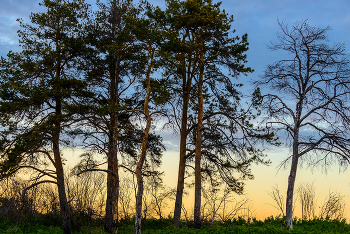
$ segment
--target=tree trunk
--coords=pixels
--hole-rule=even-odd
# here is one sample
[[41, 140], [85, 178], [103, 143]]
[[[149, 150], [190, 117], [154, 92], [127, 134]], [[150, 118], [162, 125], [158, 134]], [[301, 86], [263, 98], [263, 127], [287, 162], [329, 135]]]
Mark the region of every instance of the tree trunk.
[[[65, 189], [64, 177], [62, 164], [59, 165], [60, 169], [57, 168], [57, 178], [58, 185], [58, 189], [60, 204], [60, 211], [62, 219], [62, 225], [63, 233], [66, 234], [70, 234], [71, 232], [71, 224], [70, 211], [68, 202], [66, 194]], [[62, 171], [60, 172], [58, 172], [58, 171]]]
[[149, 66], [146, 74], [146, 78], [147, 94], [145, 99], [144, 108], [144, 114], [146, 118], [146, 126], [144, 130], [144, 136], [143, 134], [141, 153], [139, 161], [136, 168], [137, 186], [138, 186], [136, 198], [136, 204], [135, 223], [134, 234], [141, 234], [141, 229], [142, 207], [143, 185], [142, 171], [143, 165], [145, 161], [146, 157], [148, 137], [149, 135], [149, 129], [150, 131], [152, 121], [151, 116], [149, 112], [149, 102], [151, 94], [151, 89], [150, 76], [153, 65], [153, 52], [151, 52], [151, 62]]
[[203, 104], [202, 87], [202, 83], [203, 82], [199, 81], [198, 98], [199, 103], [198, 114], [198, 123], [196, 137], [196, 142], [195, 163], [195, 196], [194, 217], [194, 228], [198, 229], [201, 228], [201, 214], [200, 210], [201, 206], [201, 153], [202, 137], [203, 115]]
[[[60, 212], [62, 220], [62, 227], [64, 234], [71, 234], [71, 226], [70, 211], [65, 189], [64, 174], [62, 160], [59, 147], [60, 145], [61, 122], [62, 120], [62, 104], [61, 87], [58, 86], [54, 87], [55, 101], [55, 118], [53, 126], [54, 127], [52, 137], [52, 143], [54, 158], [54, 162], [57, 175], [57, 181], [58, 191], [60, 203]], [[61, 64], [59, 57], [56, 67], [56, 72], [55, 81], [59, 83], [61, 76]], [[56, 48], [59, 48], [59, 44], [56, 40]]]
[[293, 229], [293, 197], [297, 168], [299, 156], [298, 145], [298, 141], [299, 133], [297, 129], [294, 134], [293, 145], [293, 151], [291, 168], [289, 177], [288, 178], [287, 198], [286, 199], [286, 216], [285, 225], [291, 229]]
[[180, 224], [181, 212], [182, 206], [182, 202], [184, 187], [185, 170], [186, 162], [186, 155], [187, 131], [188, 106], [190, 95], [189, 90], [188, 92], [187, 89], [184, 92], [183, 97], [182, 120], [180, 132], [180, 155], [179, 164], [178, 179], [176, 197], [174, 211], [173, 223], [176, 228], [179, 228]]
[[71, 232], [71, 228], [70, 211], [68, 202], [65, 189], [64, 174], [64, 172], [61, 158], [60, 154], [59, 143], [59, 131], [58, 131], [53, 138], [53, 149], [55, 165], [57, 176], [57, 180], [58, 190], [60, 205], [60, 212], [62, 220], [62, 225], [63, 233], [66, 234], [70, 234]]
[[[104, 226], [105, 232], [112, 233], [116, 232], [118, 225], [118, 209], [119, 187], [119, 181], [118, 158], [118, 133], [119, 135], [118, 126], [118, 112], [111, 112], [111, 120], [109, 128], [109, 148], [108, 163], [107, 167], [109, 172], [107, 176], [107, 195], [106, 204], [105, 227]], [[115, 70], [112, 70], [111, 75], [111, 84], [110, 97], [112, 103], [119, 104], [118, 95], [118, 87], [119, 77], [117, 73], [118, 64], [115, 65]]]
[[108, 157], [108, 169], [109, 173], [107, 175], [107, 192], [106, 207], [105, 224], [104, 228], [106, 232], [111, 233], [115, 233], [118, 227], [118, 212], [119, 178], [118, 164], [117, 151], [117, 137], [113, 137], [113, 143], [111, 147], [110, 153]]
[[195, 194], [194, 217], [194, 228], [196, 229], [200, 229], [201, 227], [201, 153], [202, 139], [203, 117], [203, 78], [204, 70], [203, 57], [203, 53], [201, 53], [201, 58], [200, 71], [198, 83], [198, 118], [196, 138], [195, 165]]
[[141, 228], [142, 210], [142, 205], [143, 187], [143, 182], [142, 173], [140, 165], [138, 165], [136, 170], [137, 182], [138, 190], [137, 188], [136, 203], [135, 224], [134, 233], [135, 234], [141, 234]]
[[[107, 194], [106, 205], [105, 226], [104, 228], [107, 233], [113, 233], [117, 231], [118, 225], [118, 210], [119, 188], [118, 152], [119, 122], [119, 114], [117, 110], [113, 110], [110, 114], [109, 133], [109, 152], [107, 166], [109, 172], [107, 176]], [[119, 55], [118, 53], [115, 55], [111, 55], [112, 59], [109, 65], [110, 69], [110, 87], [109, 94], [110, 102], [117, 106], [119, 105], [119, 85], [120, 79], [119, 74], [120, 60], [118, 60]], [[112, 4], [117, 4], [114, 0]], [[117, 8], [119, 7], [114, 5], [112, 6]], [[111, 33], [114, 35], [114, 31]], [[113, 29], [115, 29], [115, 24]]]

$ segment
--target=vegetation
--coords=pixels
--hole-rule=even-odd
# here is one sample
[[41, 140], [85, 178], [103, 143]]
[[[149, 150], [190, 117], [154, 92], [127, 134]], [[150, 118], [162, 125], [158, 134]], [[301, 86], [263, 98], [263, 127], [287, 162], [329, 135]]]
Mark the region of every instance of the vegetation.
[[82, 28], [82, 22], [86, 21], [88, 6], [82, 1], [77, 0], [71, 1], [52, 1], [46, 0], [41, 4], [48, 9], [46, 13], [35, 13], [30, 16], [32, 25], [21, 22], [22, 30], [19, 31], [20, 43], [23, 49], [20, 53], [8, 52], [8, 59], [2, 58], [0, 64], [1, 70], [0, 105], [2, 133], [1, 138], [1, 145], [0, 178], [3, 179], [27, 169], [35, 171], [30, 179], [31, 183], [23, 191], [23, 199], [26, 199], [26, 191], [42, 183], [52, 183], [56, 185], [59, 192], [60, 207], [64, 232], [70, 234], [71, 224], [69, 206], [66, 194], [64, 178], [64, 171], [60, 147], [70, 144], [63, 136], [75, 121], [73, 100], [88, 95], [84, 81], [80, 77], [77, 67], [78, 62], [84, 52], [85, 47], [80, 32]]
[[[223, 233], [242, 234], [248, 234], [252, 233], [257, 234], [290, 234], [334, 234], [349, 233], [350, 229], [350, 225], [345, 223], [345, 221], [322, 219], [316, 219], [307, 221], [294, 219], [294, 226], [293, 230], [290, 230], [284, 226], [284, 217], [269, 217], [263, 221], [259, 221], [254, 219], [248, 221], [242, 218], [233, 219], [223, 223], [215, 223], [214, 227], [212, 227], [205, 222], [200, 230], [193, 229], [193, 223], [187, 223], [181, 222], [181, 228], [175, 228], [172, 223], [172, 219], [147, 219], [143, 220], [142, 232], [149, 234], [153, 233], [158, 234], [164, 233], [199, 234], [219, 234]], [[0, 232], [7, 233], [26, 234], [24, 233], [57, 234], [61, 234], [63, 232], [58, 223], [55, 225], [48, 225], [47, 220], [54, 217], [47, 216], [40, 219], [28, 218], [27, 222], [17, 223], [13, 223], [7, 219], [0, 219]], [[104, 234], [103, 227], [97, 225], [95, 226], [84, 226], [78, 231], [73, 231], [74, 234]], [[134, 220], [126, 221], [121, 220], [118, 229], [118, 233], [125, 234], [129, 234], [133, 233], [133, 226]]]
[[[345, 203], [342, 194], [330, 192], [317, 215], [314, 186], [309, 184], [301, 184], [296, 191], [302, 212], [300, 221], [293, 216], [294, 188], [299, 161], [308, 157], [311, 166], [335, 159], [345, 168], [350, 161], [349, 134], [350, 63], [342, 45], [330, 46], [327, 42], [327, 30], [309, 26], [305, 21], [295, 25], [290, 29], [282, 22], [278, 41], [270, 49], [287, 51], [292, 56], [268, 66], [264, 74], [255, 82], [257, 86], [251, 95], [243, 95], [239, 90], [242, 84], [235, 83], [237, 78], [253, 71], [247, 64], [248, 36], [237, 37], [233, 28], [233, 17], [220, 8], [222, 3], [214, 3], [210, 0], [166, 0], [166, 9], [160, 9], [143, 0], [137, 6], [130, 0], [109, 0], [105, 3], [97, 1], [99, 9], [95, 12], [82, 0], [44, 0], [41, 4], [47, 12], [30, 14], [31, 24], [26, 24], [20, 19], [19, 41], [22, 49], [19, 53], [10, 52], [0, 60], [0, 198], [0, 231], [7, 233], [136, 233], [234, 233], [349, 233], [349, 225], [343, 220]], [[291, 163], [286, 202], [276, 186], [270, 194], [282, 216], [261, 221], [253, 218], [248, 198], [239, 198], [243, 191], [245, 180], [254, 178], [251, 168], [252, 163], [269, 164], [260, 146], [265, 144], [280, 145], [275, 133], [286, 132], [292, 154], [282, 164]], [[166, 150], [158, 129], [167, 127], [180, 135], [179, 150], [179, 165], [177, 189], [167, 188], [158, 169], [162, 162], [162, 154]], [[70, 172], [64, 166], [63, 147], [81, 147], [87, 150]], [[186, 210], [182, 202], [187, 184], [194, 189], [195, 199], [193, 211]], [[268, 87], [273, 93], [262, 95], [260, 87]], [[193, 184], [186, 183], [188, 178], [194, 178]]]
[[[249, 201], [244, 198], [242, 200], [229, 189], [222, 195], [209, 190], [203, 190], [202, 221], [202, 229], [194, 230], [193, 214], [187, 214], [180, 224], [179, 229], [175, 229], [170, 213], [175, 195], [174, 191], [165, 188], [159, 182], [146, 177], [144, 187], [142, 217], [142, 225], [141, 229], [143, 233], [255, 233], [349, 233], [350, 225], [343, 219], [344, 201], [336, 202], [341, 197], [339, 193], [336, 197], [333, 192], [320, 204], [307, 202], [306, 209], [317, 211], [313, 217], [309, 218], [305, 216], [301, 219], [294, 218], [294, 227], [292, 231], [284, 226], [284, 216], [270, 217], [263, 221], [255, 219], [249, 211]], [[27, 202], [22, 201], [21, 192], [26, 186], [26, 180], [17, 177], [7, 181], [2, 181], [0, 189], [1, 199], [0, 204], [0, 231], [7, 233], [63, 233], [61, 225], [62, 221], [59, 211], [59, 200], [58, 192], [52, 184], [42, 184], [27, 192]], [[77, 176], [73, 174], [66, 176], [67, 197], [70, 201], [70, 206], [72, 233], [109, 233], [104, 231], [104, 211], [107, 188], [104, 182], [106, 178], [104, 173], [94, 171]], [[137, 180], [122, 175], [120, 185], [120, 197], [118, 233], [132, 233], [135, 225], [134, 211], [136, 204], [136, 196], [135, 198]], [[304, 184], [302, 189], [309, 192], [299, 193], [309, 197], [315, 192], [308, 184]], [[334, 212], [333, 216], [324, 215], [329, 211]], [[302, 205], [302, 201], [298, 202]], [[321, 207], [318, 211], [317, 207]]]

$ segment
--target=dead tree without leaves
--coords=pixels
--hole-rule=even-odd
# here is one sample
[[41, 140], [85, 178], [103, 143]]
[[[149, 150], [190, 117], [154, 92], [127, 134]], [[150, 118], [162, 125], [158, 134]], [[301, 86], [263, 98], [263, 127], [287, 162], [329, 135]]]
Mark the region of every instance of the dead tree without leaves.
[[214, 226], [214, 221], [219, 221], [223, 223], [228, 220], [231, 220], [239, 216], [241, 216], [248, 219], [251, 212], [249, 205], [250, 200], [246, 197], [241, 197], [241, 199], [237, 199], [234, 195], [234, 191], [227, 186], [222, 190], [215, 188], [202, 188], [202, 192], [204, 200], [204, 203], [202, 207], [202, 220], [206, 220], [207, 222], [211, 222], [211, 226]]
[[301, 205], [302, 215], [302, 219], [309, 220], [311, 220], [315, 218], [315, 210], [316, 206], [315, 193], [315, 189], [313, 183], [303, 183], [301, 184], [300, 184], [297, 190], [299, 201]]
[[324, 204], [319, 208], [321, 208], [320, 213], [320, 218], [327, 219], [327, 218], [332, 219], [342, 220], [344, 218], [344, 214], [346, 202], [345, 201], [345, 197], [338, 192], [332, 192], [330, 191], [328, 196], [325, 200]]
[[281, 194], [279, 189], [277, 185], [276, 185], [272, 187], [272, 191], [271, 192], [267, 192], [268, 194], [273, 200], [275, 204], [276, 205], [271, 204], [269, 204], [278, 210], [279, 210], [281, 215], [284, 216], [285, 216], [285, 208], [284, 210], [285, 205], [284, 198], [282, 194]]
[[270, 50], [287, 52], [287, 56], [272, 64], [267, 66], [265, 72], [255, 84], [259, 87], [265, 87], [269, 88], [268, 94], [259, 96], [267, 113], [265, 121], [267, 127], [271, 127], [276, 133], [283, 132], [286, 138], [292, 154], [286, 157], [282, 165], [290, 165], [286, 202], [286, 214], [285, 225], [293, 229], [293, 197], [298, 165], [301, 160], [308, 159], [315, 164], [324, 163], [325, 167], [329, 166], [329, 162], [339, 162], [340, 167], [346, 168], [350, 161], [350, 151], [348, 150], [350, 126], [350, 106], [348, 101], [350, 97], [350, 62], [343, 44], [329, 45], [327, 34], [328, 28], [319, 28], [308, 25], [306, 20], [291, 27], [279, 21], [280, 29], [277, 42], [270, 46]]

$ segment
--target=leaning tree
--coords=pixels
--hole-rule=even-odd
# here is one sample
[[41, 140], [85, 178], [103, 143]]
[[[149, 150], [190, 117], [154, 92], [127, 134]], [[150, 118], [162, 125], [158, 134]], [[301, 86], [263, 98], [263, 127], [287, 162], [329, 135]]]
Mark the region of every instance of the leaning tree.
[[342, 44], [329, 45], [326, 33], [330, 28], [319, 28], [308, 25], [305, 21], [297, 24], [290, 28], [283, 23], [279, 23], [281, 31], [278, 35], [278, 41], [269, 47], [273, 50], [280, 50], [288, 52], [287, 57], [267, 67], [264, 74], [256, 84], [267, 87], [271, 90], [269, 94], [262, 96], [262, 101], [268, 115], [267, 125], [279, 131], [286, 131], [292, 153], [283, 163], [290, 163], [290, 173], [288, 179], [288, 184], [286, 204], [286, 217], [285, 224], [292, 230], [293, 200], [293, 194], [298, 164], [301, 159], [309, 159], [311, 164], [324, 162], [326, 167], [329, 162], [339, 161], [340, 165], [345, 166], [349, 163], [350, 155], [348, 148], [349, 142], [349, 121], [350, 107], [348, 101], [350, 97], [350, 64]]

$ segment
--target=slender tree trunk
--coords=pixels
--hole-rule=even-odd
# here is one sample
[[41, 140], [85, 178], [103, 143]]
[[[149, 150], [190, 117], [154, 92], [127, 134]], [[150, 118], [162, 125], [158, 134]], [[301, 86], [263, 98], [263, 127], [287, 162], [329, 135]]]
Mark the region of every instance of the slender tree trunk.
[[[140, 234], [141, 232], [141, 228], [142, 210], [142, 203], [143, 189], [143, 185], [142, 170], [140, 166], [140, 165], [138, 165], [136, 171], [137, 180], [137, 184], [138, 188], [137, 187], [136, 204], [135, 223], [134, 233], [136, 234]], [[140, 164], [140, 162], [138, 163]]]
[[[113, 233], [117, 231], [118, 225], [118, 210], [119, 188], [118, 151], [118, 140], [119, 134], [118, 123], [119, 125], [118, 114], [119, 114], [117, 110], [112, 110], [114, 111], [110, 114], [109, 139], [109, 152], [107, 166], [109, 172], [107, 176], [107, 194], [106, 205], [105, 226], [104, 228], [107, 233]], [[118, 106], [119, 102], [119, 95], [118, 91], [119, 83], [119, 76], [118, 72], [119, 68], [119, 64], [116, 59], [112, 59], [110, 66], [110, 79], [111, 83], [110, 88], [110, 102]]]
[[57, 176], [57, 180], [58, 190], [60, 205], [60, 212], [62, 219], [62, 227], [64, 234], [70, 234], [71, 232], [71, 228], [70, 211], [68, 202], [65, 189], [64, 174], [63, 166], [59, 147], [60, 130], [60, 126], [61, 106], [59, 99], [56, 103], [56, 111], [57, 121], [54, 132], [53, 137], [53, 147], [54, 159]]
[[[64, 174], [63, 166], [60, 151], [60, 146], [59, 148], [60, 142], [61, 125], [62, 117], [62, 105], [61, 88], [59, 85], [61, 70], [61, 62], [59, 57], [56, 67], [56, 75], [55, 80], [57, 86], [54, 87], [55, 101], [55, 116], [56, 118], [54, 124], [54, 128], [52, 136], [52, 143], [54, 158], [55, 167], [57, 175], [57, 181], [58, 191], [60, 203], [60, 212], [62, 220], [62, 227], [64, 234], [71, 234], [71, 224], [70, 211], [65, 189]], [[57, 51], [60, 46], [57, 39], [56, 44]]]
[[109, 173], [107, 175], [107, 195], [106, 204], [105, 227], [105, 231], [109, 233], [115, 233], [118, 227], [118, 212], [119, 178], [118, 164], [117, 151], [117, 136], [113, 136], [111, 140], [111, 149], [108, 156], [108, 169]]
[[291, 167], [290, 174], [288, 178], [287, 199], [286, 197], [286, 216], [285, 225], [289, 227], [291, 229], [293, 229], [293, 198], [294, 188], [299, 157], [298, 144], [299, 131], [298, 128], [295, 132], [294, 130], [293, 149], [292, 162]]
[[190, 96], [190, 91], [188, 86], [191, 86], [191, 81], [189, 84], [183, 92], [183, 96], [182, 119], [180, 133], [180, 155], [179, 164], [178, 179], [176, 197], [174, 211], [173, 223], [176, 228], [179, 228], [180, 224], [181, 212], [182, 206], [182, 202], [184, 187], [185, 170], [186, 164], [186, 154], [187, 132], [187, 128], [188, 108]]
[[[197, 229], [201, 228], [201, 173], [201, 154], [202, 138], [203, 116], [203, 96], [202, 92], [203, 84], [203, 63], [199, 66], [201, 67], [200, 72], [198, 84], [198, 118], [196, 138], [195, 164], [195, 194], [194, 217], [194, 228]], [[202, 60], [203, 62], [203, 57]]]
[[136, 198], [136, 204], [135, 223], [134, 234], [141, 234], [141, 230], [142, 208], [143, 185], [142, 171], [143, 165], [145, 161], [146, 157], [147, 147], [148, 138], [152, 120], [149, 111], [149, 103], [151, 92], [151, 87], [150, 78], [151, 70], [153, 66], [153, 53], [151, 53], [151, 62], [149, 66], [146, 74], [146, 78], [147, 94], [145, 99], [144, 108], [144, 114], [146, 118], [146, 126], [144, 130], [144, 136], [143, 134], [141, 153], [139, 161], [136, 168], [137, 186], [138, 186]]
[[[71, 226], [70, 211], [68, 202], [65, 189], [64, 174], [63, 167], [60, 155], [59, 148], [54, 146], [54, 154], [55, 164], [57, 175], [58, 192], [59, 196], [60, 204], [60, 212], [62, 219], [62, 225], [63, 233], [66, 234], [70, 234], [71, 232]], [[54, 142], [54, 145], [56, 145], [56, 142]]]

